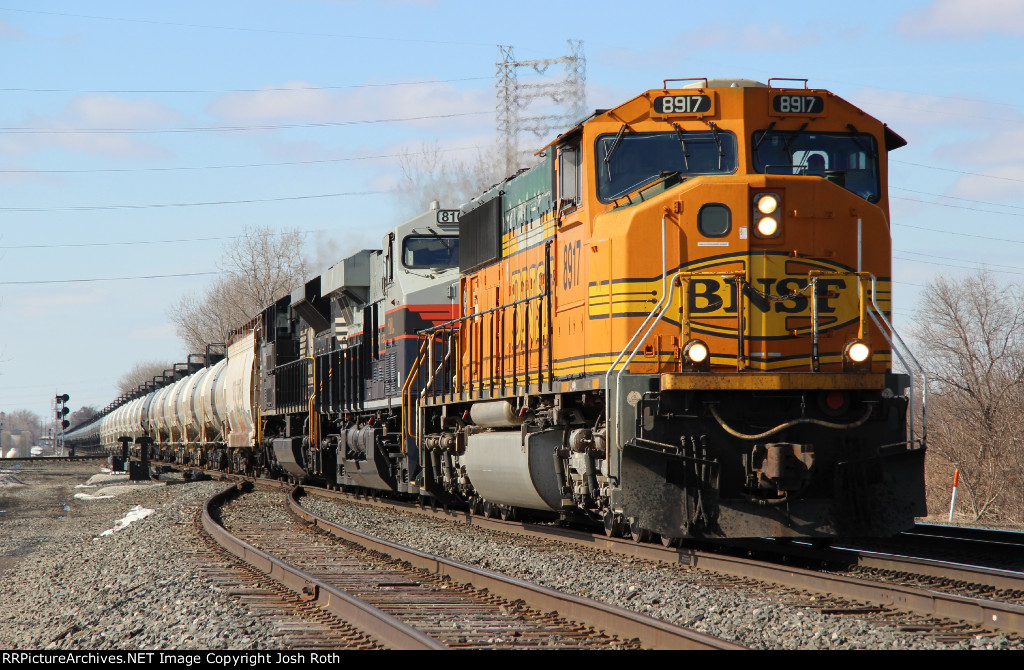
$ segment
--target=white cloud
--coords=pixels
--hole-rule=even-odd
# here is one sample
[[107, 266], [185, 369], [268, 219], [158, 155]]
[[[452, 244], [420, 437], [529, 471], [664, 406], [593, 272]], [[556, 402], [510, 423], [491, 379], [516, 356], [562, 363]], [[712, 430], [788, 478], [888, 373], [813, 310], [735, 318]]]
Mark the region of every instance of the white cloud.
[[866, 112], [884, 121], [901, 134], [905, 132], [901, 128], [945, 126], [963, 127], [966, 122], [974, 122], [982, 120], [994, 120], [991, 107], [982, 101], [922, 94], [898, 90], [868, 88], [858, 91], [849, 97], [850, 101]]
[[128, 99], [106, 94], [88, 94], [74, 97], [63, 114], [68, 123], [82, 124], [89, 127], [148, 128], [163, 126], [179, 122], [180, 114], [160, 103], [150, 100], [140, 100]]
[[151, 129], [180, 123], [180, 115], [175, 111], [159, 103], [146, 100], [132, 100], [110, 95], [89, 94], [74, 97], [61, 114], [53, 119], [31, 116], [20, 123], [11, 123], [7, 125], [25, 128], [24, 132], [9, 132], [0, 137], [0, 151], [12, 155], [23, 155], [54, 147], [70, 151], [122, 158], [161, 158], [168, 155], [167, 151], [154, 142], [129, 133], [109, 133], [97, 131], [111, 129]]
[[961, 176], [949, 190], [952, 196], [991, 202], [1001, 200], [1011, 200], [1019, 202], [1024, 194], [1024, 160], [1021, 164], [996, 166], [985, 169], [977, 174], [965, 175]]
[[17, 28], [6, 22], [0, 20], [0, 40], [20, 40], [24, 39], [28, 36]]
[[971, 39], [993, 34], [1024, 35], [1024, 3], [1019, 0], [934, 0], [926, 7], [907, 13], [897, 22], [896, 30], [906, 35], [919, 38], [936, 37]]
[[251, 92], [234, 92], [221, 95], [210, 105], [209, 112], [227, 121], [243, 123], [304, 120], [309, 121], [324, 121], [335, 117], [343, 111], [341, 96], [337, 94], [302, 81], [291, 81], [280, 86], [266, 87], [259, 91]]
[[0, 165], [0, 184], [6, 185], [32, 183], [58, 184], [63, 183], [63, 180], [56, 177], [51, 173], [38, 171], [28, 167], [11, 163]]
[[447, 84], [375, 87], [369, 84], [364, 87], [339, 91], [320, 88], [304, 81], [292, 81], [279, 86], [268, 86], [256, 92], [234, 92], [220, 96], [209, 106], [209, 111], [227, 123], [255, 124], [266, 123], [343, 123], [349, 121], [371, 121], [383, 119], [426, 117], [408, 124], [417, 127], [448, 127], [462, 129], [476, 126], [493, 124], [493, 92], [489, 89], [456, 89]]
[[1003, 165], [1014, 162], [1024, 164], [1024, 130], [1019, 127], [1015, 127], [1008, 130], [990, 133], [982, 137], [953, 145], [947, 154], [950, 159], [970, 164], [997, 165]]

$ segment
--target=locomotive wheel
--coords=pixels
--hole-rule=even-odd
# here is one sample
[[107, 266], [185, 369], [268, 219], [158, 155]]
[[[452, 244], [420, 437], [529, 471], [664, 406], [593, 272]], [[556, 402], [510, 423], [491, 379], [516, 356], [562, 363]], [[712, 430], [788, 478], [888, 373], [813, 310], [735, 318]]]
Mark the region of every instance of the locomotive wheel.
[[647, 542], [651, 539], [651, 533], [648, 529], [641, 527], [636, 519], [632, 519], [629, 524], [630, 534], [634, 542], [640, 543]]
[[496, 506], [487, 501], [483, 502], [483, 516], [486, 518], [494, 518], [496, 509], [495, 510]]
[[518, 513], [517, 507], [502, 505], [499, 508], [500, 518], [504, 521], [517, 521]]
[[614, 514], [609, 513], [604, 516], [603, 523], [605, 535], [609, 537], [616, 537], [621, 535], [621, 525]]
[[663, 546], [671, 548], [680, 546], [681, 538], [673, 538], [665, 536], [661, 536], [661, 542]]

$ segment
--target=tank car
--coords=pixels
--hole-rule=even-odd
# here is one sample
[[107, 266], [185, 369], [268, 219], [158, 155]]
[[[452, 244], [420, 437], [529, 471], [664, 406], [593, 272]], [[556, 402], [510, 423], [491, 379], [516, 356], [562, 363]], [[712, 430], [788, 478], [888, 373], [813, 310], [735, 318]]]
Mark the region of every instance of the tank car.
[[437, 207], [387, 232], [379, 249], [364, 250], [339, 262], [270, 306], [231, 334], [224, 352], [193, 357], [111, 404], [97, 421], [68, 433], [68, 442], [84, 446], [99, 441], [110, 453], [120, 453], [126, 441], [137, 456], [144, 442], [154, 458], [186, 465], [217, 468], [250, 475], [261, 474], [405, 493], [418, 493], [419, 451], [413, 444], [406, 450], [399, 437], [402, 424], [402, 391], [419, 350], [420, 331], [455, 318], [458, 308], [458, 211]]

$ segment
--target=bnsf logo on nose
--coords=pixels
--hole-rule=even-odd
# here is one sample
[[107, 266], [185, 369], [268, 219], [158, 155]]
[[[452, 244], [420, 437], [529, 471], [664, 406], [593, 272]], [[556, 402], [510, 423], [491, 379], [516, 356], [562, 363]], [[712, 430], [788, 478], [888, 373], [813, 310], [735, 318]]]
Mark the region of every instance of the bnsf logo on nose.
[[[752, 281], [752, 285], [744, 285], [743, 290], [745, 301], [751, 309], [766, 313], [803, 314], [808, 312], [810, 305], [807, 277], [779, 278], [759, 278]], [[736, 286], [735, 282], [713, 279], [690, 279], [688, 298], [690, 315], [718, 313], [735, 314], [737, 309]], [[847, 289], [847, 280], [838, 278], [819, 278], [816, 285], [817, 305], [819, 314], [834, 314], [837, 310], [836, 303], [843, 289]]]
[[[694, 263], [682, 269], [705, 275], [688, 277], [686, 289], [687, 309], [691, 327], [696, 331], [728, 337], [736, 337], [737, 313], [738, 305], [744, 306], [745, 337], [756, 339], [785, 337], [794, 334], [809, 334], [812, 330], [812, 307], [817, 307], [819, 331], [837, 328], [856, 322], [860, 316], [858, 278], [850, 268], [818, 259], [795, 259], [782, 254], [767, 254], [754, 256], [730, 256]], [[736, 282], [726, 276], [714, 276], [715, 271], [732, 272], [745, 267], [749, 278], [742, 286], [742, 300], [738, 299]], [[810, 285], [812, 272], [819, 272], [813, 297]]]

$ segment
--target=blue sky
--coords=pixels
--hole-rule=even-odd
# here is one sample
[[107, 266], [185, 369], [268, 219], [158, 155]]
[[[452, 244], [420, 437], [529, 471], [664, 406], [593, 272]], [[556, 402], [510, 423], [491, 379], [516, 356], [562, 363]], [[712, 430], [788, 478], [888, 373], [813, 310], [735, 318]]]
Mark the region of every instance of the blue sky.
[[910, 142], [891, 156], [896, 322], [905, 329], [921, 287], [937, 275], [959, 275], [986, 265], [999, 282], [1022, 279], [1024, 195], [1024, 58], [1024, 0], [980, 0], [833, 3], [816, 1], [680, 3], [669, 13], [655, 14], [669, 5], [627, 5], [602, 1], [493, 3], [428, 1], [226, 0], [215, 2], [0, 0], [0, 96], [0, 411], [26, 408], [47, 416], [55, 391], [70, 393], [70, 407], [104, 406], [116, 396], [115, 380], [138, 361], [185, 359], [166, 309], [186, 292], [201, 291], [211, 279], [220, 247], [248, 224], [307, 230], [308, 253], [321, 268], [363, 247], [377, 247], [386, 228], [401, 219], [392, 190], [400, 177], [397, 155], [434, 141], [451, 157], [468, 160], [494, 139], [494, 76], [499, 44], [513, 45], [517, 59], [557, 58], [567, 52], [566, 39], [582, 39], [587, 62], [588, 108], [611, 107], [671, 77], [806, 77], [812, 87], [828, 88], [881, 119]]

